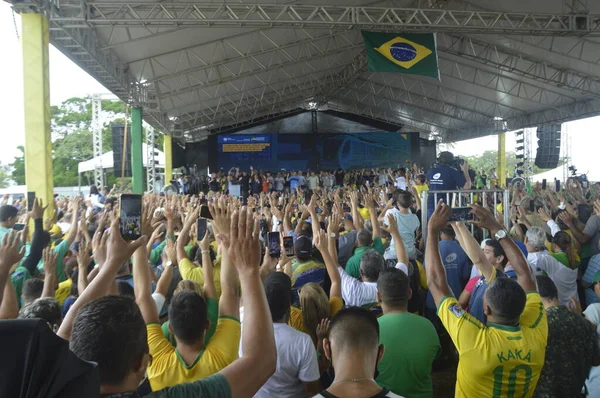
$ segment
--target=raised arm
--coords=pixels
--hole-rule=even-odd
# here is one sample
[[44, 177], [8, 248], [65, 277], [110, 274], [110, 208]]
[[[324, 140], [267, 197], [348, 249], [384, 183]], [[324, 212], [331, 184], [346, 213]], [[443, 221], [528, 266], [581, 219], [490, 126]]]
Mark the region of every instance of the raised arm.
[[396, 217], [391, 213], [387, 217], [387, 221], [388, 225], [386, 229], [392, 236], [394, 240], [395, 244], [395, 248], [398, 261], [400, 263], [407, 265], [409, 264], [409, 259], [404, 242], [399, 231]]
[[373, 195], [369, 193], [369, 194], [365, 195], [365, 204], [370, 214], [370, 218], [373, 230], [372, 235], [373, 239], [381, 237], [381, 229], [377, 215], [377, 212]]
[[446, 226], [450, 217], [451, 211], [449, 207], [440, 200], [438, 203], [434, 212], [428, 223], [428, 229], [427, 242], [425, 254], [426, 274], [427, 276], [428, 286], [437, 307], [445, 296], [454, 296], [449, 286], [447, 280], [446, 272], [441, 259], [439, 251], [439, 234], [442, 228]]
[[10, 231], [3, 236], [0, 248], [0, 319], [11, 319], [16, 317], [15, 310], [18, 314], [18, 308], [16, 294], [9, 276], [11, 268], [23, 258], [24, 252], [24, 248], [18, 249], [21, 245], [21, 237], [14, 231]]
[[236, 265], [239, 277], [244, 305], [244, 326], [242, 330], [242, 356], [220, 372], [226, 377], [231, 389], [231, 396], [235, 398], [252, 397], [275, 371], [277, 358], [272, 321], [263, 285], [259, 275], [260, 255], [259, 232], [258, 223], [252, 218], [252, 213], [242, 208], [241, 212], [235, 211], [232, 216], [229, 236], [220, 235], [219, 239], [223, 242], [231, 262]]
[[72, 210], [72, 222], [67, 236], [65, 239], [68, 243], [68, 247], [74, 242], [77, 236], [78, 232], [79, 225], [78, 220], [80, 206], [82, 199], [81, 197], [76, 197], [72, 202], [71, 212]]
[[198, 239], [202, 238], [199, 245], [200, 247], [202, 258], [202, 265], [204, 276], [204, 283], [203, 290], [205, 298], [212, 298], [217, 299], [217, 295], [214, 280], [213, 263], [210, 254], [210, 244], [209, 233], [207, 232], [204, 237], [198, 237]]
[[[521, 251], [511, 238], [507, 236], [499, 241], [511, 265], [514, 269], [517, 275], [518, 282], [526, 292], [537, 291], [537, 286], [526, 259]], [[497, 232], [503, 229], [502, 225], [496, 220], [491, 212], [478, 205], [470, 205], [473, 209], [476, 219], [473, 223], [481, 227], [489, 230], [491, 235], [495, 236]]]
[[456, 233], [456, 237], [461, 246], [474, 265], [475, 265], [483, 276], [489, 281], [490, 281], [493, 274], [493, 266], [485, 256], [481, 248], [464, 223], [451, 223], [452, 227]]
[[137, 240], [131, 243], [124, 241], [120, 233], [119, 226], [119, 218], [115, 217], [111, 225], [110, 231], [104, 232], [98, 229], [97, 233], [101, 235], [99, 247], [95, 254], [103, 251], [102, 255], [96, 256], [97, 263], [102, 265], [98, 274], [70, 308], [65, 317], [57, 334], [64, 339], [69, 340], [71, 335], [72, 328], [76, 315], [80, 308], [89, 302], [97, 298], [104, 296], [109, 290], [119, 269], [131, 256], [139, 246], [146, 245], [147, 237], [143, 236]]
[[80, 242], [79, 252], [77, 254], [78, 274], [77, 287], [78, 291], [78, 295], [80, 295], [84, 292], [88, 285], [87, 275], [88, 273], [88, 265], [90, 264], [91, 260], [90, 254], [86, 244]]
[[[239, 319], [238, 277], [238, 273], [236, 269], [237, 264], [234, 263], [235, 259], [230, 258], [231, 250], [223, 250], [221, 254], [221, 294], [219, 304], [219, 317], [226, 316]], [[210, 206], [210, 210], [213, 217], [213, 223], [219, 232], [221, 244], [225, 244], [229, 236], [237, 233], [232, 226], [232, 206], [227, 204], [224, 199], [220, 199], [216, 206]], [[250, 212], [246, 212], [244, 207], [244, 215], [248, 214], [252, 218], [254, 213]], [[245, 229], [246, 221], [244, 218], [243, 223]], [[259, 275], [259, 265], [256, 270]]]
[[43, 250], [44, 272], [44, 282], [43, 289], [41, 297], [54, 297], [57, 285], [56, 268], [57, 255], [51, 248], [47, 248]]
[[323, 258], [331, 280], [330, 297], [342, 297], [341, 284], [341, 278], [339, 273], [337, 270], [337, 260], [332, 257], [329, 250], [329, 243], [328, 234], [322, 229], [318, 234], [314, 236], [314, 241], [315, 245], [320, 252]]
[[[158, 281], [156, 286], [155, 293], [160, 294], [166, 297], [173, 278], [173, 267], [177, 265], [177, 256], [176, 252], [175, 243], [170, 239], [166, 239], [166, 248], [163, 253], [163, 261], [164, 269]], [[166, 265], [170, 262], [170, 265]]]
[[159, 322], [159, 315], [154, 300], [152, 299], [151, 282], [148, 270], [149, 268], [147, 249], [144, 245], [136, 250], [133, 257], [133, 277], [136, 302], [139, 307], [145, 322], [148, 323]]

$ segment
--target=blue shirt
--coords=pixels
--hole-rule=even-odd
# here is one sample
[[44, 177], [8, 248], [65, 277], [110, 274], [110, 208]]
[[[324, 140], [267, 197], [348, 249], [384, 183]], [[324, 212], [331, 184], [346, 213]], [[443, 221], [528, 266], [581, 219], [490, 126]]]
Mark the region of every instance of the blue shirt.
[[[485, 293], [487, 289], [488, 285], [484, 276], [481, 276], [479, 281], [476, 284], [473, 290], [470, 300], [468, 310], [469, 314], [470, 314], [484, 324], [488, 323], [487, 322], [487, 317], [484, 312], [483, 304]], [[496, 278], [502, 277], [506, 277], [504, 273], [500, 271], [496, 270]]]
[[[458, 242], [454, 240], [441, 240], [439, 243], [439, 251], [447, 276], [448, 283], [455, 297], [459, 297], [463, 290], [470, 276], [471, 268], [468, 257]], [[427, 291], [426, 304], [428, 308], [436, 308], [431, 292]], [[428, 265], [424, 264], [425, 268]]]
[[[429, 186], [429, 191], [447, 191], [451, 190], [462, 189], [466, 182], [463, 173], [446, 165], [441, 165], [431, 169], [427, 173], [427, 178]], [[430, 194], [428, 198], [428, 213], [432, 214], [435, 209], [435, 199], [433, 194]], [[445, 194], [440, 194], [437, 199], [442, 199], [446, 202], [446, 198]]]
[[288, 180], [290, 184], [290, 188], [291, 190], [295, 190], [296, 189], [298, 185], [299, 179], [297, 176], [290, 176]]
[[[587, 267], [586, 271], [582, 277], [583, 281], [589, 284], [593, 284], [593, 279], [596, 272], [600, 271], [600, 254], [596, 254], [591, 258]], [[586, 288], [585, 291], [586, 300], [588, 307], [590, 304], [599, 303], [600, 301], [591, 285], [590, 287]]]

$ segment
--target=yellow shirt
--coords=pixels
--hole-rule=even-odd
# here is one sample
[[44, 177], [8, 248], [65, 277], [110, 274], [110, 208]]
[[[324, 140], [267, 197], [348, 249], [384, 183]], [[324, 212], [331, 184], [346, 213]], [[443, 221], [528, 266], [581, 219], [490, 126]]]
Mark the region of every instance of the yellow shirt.
[[[297, 330], [311, 335], [311, 333], [305, 329], [303, 321], [302, 312], [303, 311], [299, 308], [291, 306], [289, 325]], [[343, 307], [343, 300], [339, 297], [334, 297], [329, 298], [330, 315], [330, 319], [338, 313]]]
[[61, 306], [65, 303], [64, 302], [69, 295], [70, 290], [73, 282], [70, 278], [60, 283], [59, 284], [57, 289], [55, 292], [55, 299], [58, 300], [58, 301]]
[[227, 317], [219, 317], [216, 330], [210, 341], [192, 364], [188, 366], [181, 357], [177, 350], [165, 337], [159, 323], [147, 323], [147, 335], [150, 355], [152, 355], [152, 365], [147, 368], [148, 377], [153, 391], [157, 391], [161, 389], [183, 383], [196, 381], [217, 373], [238, 358], [239, 343], [241, 335], [241, 328], [239, 320]]
[[547, 316], [539, 295], [536, 291], [527, 293], [527, 301], [518, 326], [499, 325], [488, 322], [487, 327], [462, 309], [455, 297], [445, 297], [438, 307], [437, 313], [457, 348], [460, 360], [458, 366], [455, 396], [473, 398], [479, 397], [496, 398], [511, 396], [518, 397], [532, 397], [544, 363], [548, 331]]
[[424, 185], [413, 185], [413, 187], [416, 191], [419, 197], [420, 197], [422, 192], [428, 190], [429, 190], [429, 188], [427, 184], [422, 184]]
[[358, 212], [362, 218], [366, 220], [370, 219], [370, 213], [368, 209], [368, 208], [364, 207], [366, 208], [358, 208]]
[[[204, 279], [203, 268], [197, 266], [188, 259], [184, 259], [179, 262], [179, 268], [182, 279], [189, 280], [196, 282], [202, 287], [204, 284]], [[222, 257], [218, 256], [213, 264], [213, 276], [217, 298], [218, 300], [221, 294], [220, 273], [221, 258]]]

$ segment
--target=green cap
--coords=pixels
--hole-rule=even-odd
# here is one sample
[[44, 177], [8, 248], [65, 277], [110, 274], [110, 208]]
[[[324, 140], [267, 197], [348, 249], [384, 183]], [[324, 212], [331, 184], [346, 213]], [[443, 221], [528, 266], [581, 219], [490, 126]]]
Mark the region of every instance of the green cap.
[[600, 271], [599, 271], [595, 273], [593, 279], [593, 283], [600, 282]]

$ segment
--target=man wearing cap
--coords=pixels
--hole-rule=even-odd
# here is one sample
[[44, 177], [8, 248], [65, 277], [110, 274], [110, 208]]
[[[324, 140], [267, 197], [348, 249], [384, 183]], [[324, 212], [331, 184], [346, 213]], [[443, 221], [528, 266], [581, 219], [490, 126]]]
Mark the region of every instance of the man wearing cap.
[[[438, 166], [431, 169], [427, 172], [427, 179], [430, 191], [447, 191], [459, 189], [469, 189], [471, 185], [471, 180], [468, 172], [469, 166], [465, 160], [461, 165], [461, 171], [451, 167], [455, 160], [454, 155], [450, 152], [445, 151], [440, 153], [438, 160]], [[446, 194], [441, 194], [436, 198], [432, 192], [428, 198], [427, 206], [428, 210], [428, 219], [432, 215], [436, 204], [439, 199], [446, 201]]]
[[298, 303], [298, 290], [304, 285], [311, 282], [320, 284], [323, 288], [326, 271], [324, 264], [317, 262], [311, 257], [312, 249], [312, 239], [308, 236], [303, 234], [298, 236], [294, 244], [295, 254], [297, 262], [293, 264], [291, 277], [293, 298], [293, 303]]

